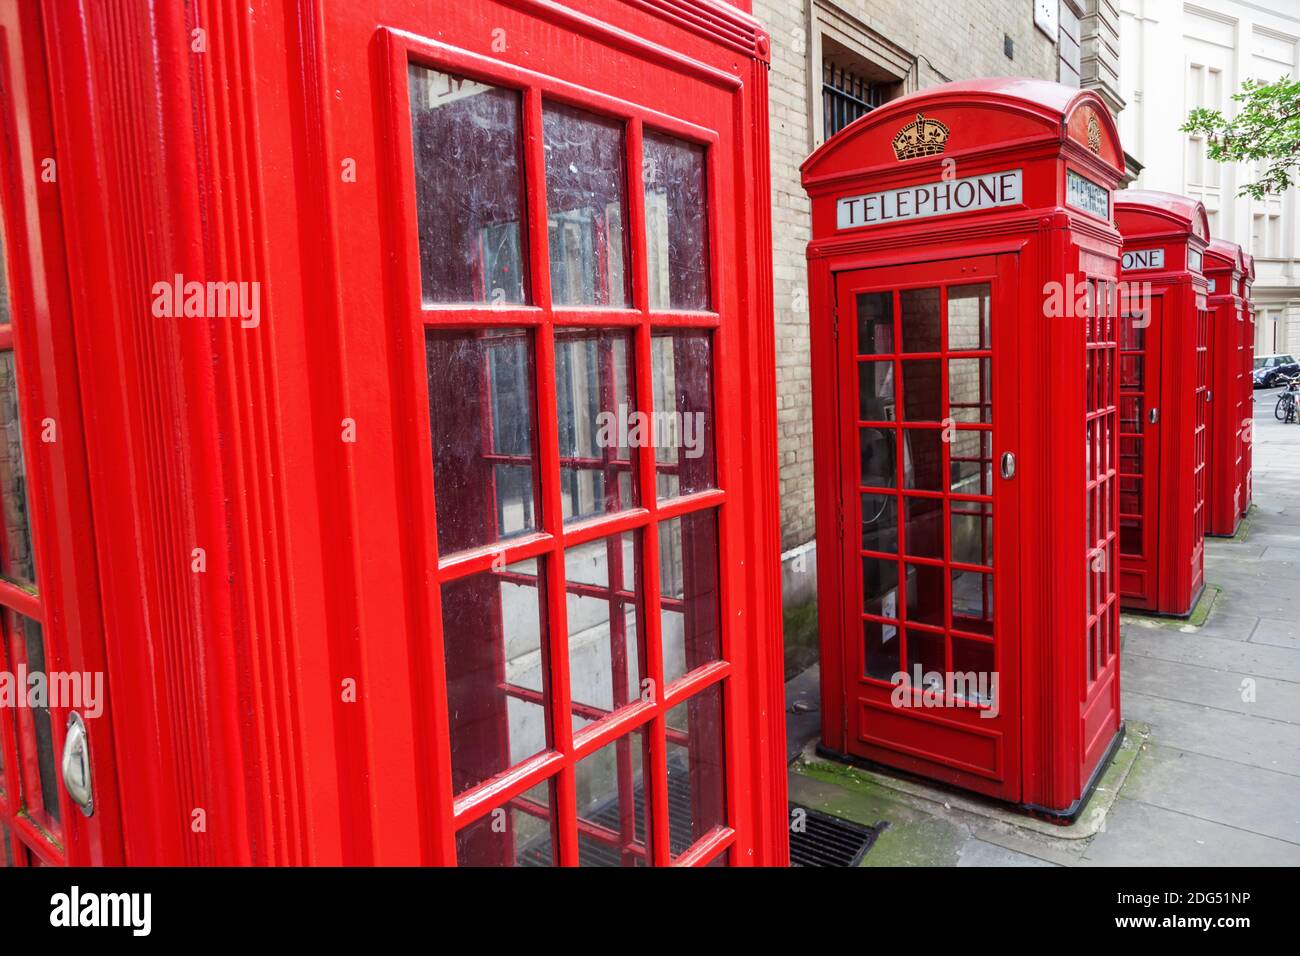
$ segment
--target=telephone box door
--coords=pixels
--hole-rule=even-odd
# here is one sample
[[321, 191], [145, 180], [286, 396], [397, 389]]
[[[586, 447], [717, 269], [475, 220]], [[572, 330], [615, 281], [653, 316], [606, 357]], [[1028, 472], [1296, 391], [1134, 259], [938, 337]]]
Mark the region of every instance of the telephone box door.
[[1120, 542], [1121, 561], [1120, 592], [1124, 607], [1154, 609], [1158, 602], [1159, 441], [1160, 429], [1160, 345], [1163, 298], [1146, 294], [1140, 303], [1135, 294], [1126, 291], [1121, 303], [1120, 340]]
[[842, 475], [841, 513], [845, 605], [861, 612], [846, 621], [844, 668], [850, 679], [846, 748], [853, 754], [1006, 799], [1019, 799], [1018, 626], [1015, 442], [1018, 408], [1014, 315], [1015, 255], [1000, 255], [847, 272], [838, 275], [837, 298]]

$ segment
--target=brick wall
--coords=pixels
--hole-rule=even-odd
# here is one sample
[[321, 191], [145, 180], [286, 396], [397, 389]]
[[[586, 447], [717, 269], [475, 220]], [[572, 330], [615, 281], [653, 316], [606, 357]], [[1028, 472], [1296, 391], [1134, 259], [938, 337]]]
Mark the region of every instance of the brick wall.
[[[799, 165], [815, 145], [809, 87], [809, 57], [821, 36], [811, 27], [811, 4], [806, 0], [755, 0], [754, 12], [772, 36], [771, 101], [771, 147], [780, 468], [783, 548], [790, 549], [813, 538], [815, 526], [813, 490], [810, 372], [805, 246], [810, 237], [809, 205], [799, 181]], [[832, 6], [841, 13], [840, 23], [855, 21], [916, 58], [908, 85], [923, 88], [952, 80], [994, 75], [1021, 75], [1057, 79], [1057, 52], [1054, 43], [1033, 25], [1031, 0], [844, 0]], [[1014, 60], [1004, 56], [1004, 34], [1013, 40]]]

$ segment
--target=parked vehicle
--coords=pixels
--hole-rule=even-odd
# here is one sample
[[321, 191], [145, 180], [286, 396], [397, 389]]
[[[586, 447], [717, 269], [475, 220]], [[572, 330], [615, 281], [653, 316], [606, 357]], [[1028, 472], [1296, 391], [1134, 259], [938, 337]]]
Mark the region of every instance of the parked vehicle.
[[1272, 355], [1256, 356], [1254, 361], [1253, 382], [1255, 388], [1270, 388], [1282, 384], [1281, 378], [1300, 375], [1300, 364], [1292, 354], [1274, 354]]

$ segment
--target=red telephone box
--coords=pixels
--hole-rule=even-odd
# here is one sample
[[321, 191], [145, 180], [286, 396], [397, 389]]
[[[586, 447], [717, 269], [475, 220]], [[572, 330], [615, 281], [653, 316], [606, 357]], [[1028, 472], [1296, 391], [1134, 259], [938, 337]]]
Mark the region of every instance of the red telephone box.
[[1120, 357], [1120, 595], [1124, 607], [1177, 616], [1190, 615], [1204, 584], [1203, 548], [1206, 525], [1206, 453], [1210, 415], [1209, 324], [1203, 258], [1208, 240], [1208, 224], [1203, 204], [1186, 197], [1157, 191], [1126, 191], [1116, 195], [1116, 222], [1124, 238]]
[[1204, 271], [1207, 282], [1207, 304], [1210, 311], [1209, 345], [1211, 414], [1208, 446], [1207, 499], [1207, 535], [1230, 536], [1235, 533], [1243, 511], [1245, 466], [1243, 458], [1252, 409], [1249, 403], [1251, 384], [1249, 373], [1250, 361], [1242, 354], [1252, 351], [1246, 335], [1251, 331], [1246, 319], [1247, 306], [1241, 296], [1245, 266], [1242, 251], [1235, 243], [1214, 239], [1205, 250]]
[[1111, 221], [1111, 197], [1123, 173], [1123, 155], [1111, 117], [1097, 95], [1034, 79], [990, 79], [939, 86], [879, 107], [829, 140], [803, 164], [803, 182], [812, 199], [813, 237], [808, 250], [812, 316], [823, 747], [1066, 817], [1077, 810], [1120, 733], [1116, 567], [1118, 412], [1115, 298], [1120, 238]]
[[1256, 337], [1256, 312], [1250, 293], [1255, 276], [1255, 264], [1253, 255], [1243, 252], [1243, 273], [1240, 278], [1240, 295], [1243, 305], [1245, 321], [1243, 332], [1245, 343], [1242, 353], [1243, 373], [1241, 382], [1242, 394], [1242, 431], [1241, 486], [1243, 491], [1241, 505], [1241, 516], [1245, 516], [1253, 499], [1253, 450], [1254, 434], [1253, 411], [1253, 386], [1254, 348]]
[[108, 674], [102, 714], [61, 704], [0, 714], [0, 863], [257, 864], [781, 865], [788, 860], [767, 114], [768, 37], [745, 9], [713, 0], [465, 0], [459, 3], [178, 0], [0, 0], [0, 415], [7, 437], [0, 460], [6, 534], [0, 549], [0, 662]]

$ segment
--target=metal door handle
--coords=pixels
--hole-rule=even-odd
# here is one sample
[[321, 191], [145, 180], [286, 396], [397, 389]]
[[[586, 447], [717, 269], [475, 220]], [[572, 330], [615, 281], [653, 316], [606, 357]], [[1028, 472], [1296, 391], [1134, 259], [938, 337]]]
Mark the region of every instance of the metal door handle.
[[1014, 477], [1016, 468], [1016, 462], [1014, 454], [1010, 452], [1005, 452], [1001, 458], [1001, 475], [1003, 479], [1010, 479]]
[[94, 809], [88, 738], [85, 726], [79, 714], [73, 712], [69, 715], [61, 763], [63, 783], [70, 797], [87, 817], [93, 815]]
[[1151, 408], [1149, 415], [1149, 422], [1153, 424], [1158, 423], [1159, 413], [1157, 408]]

